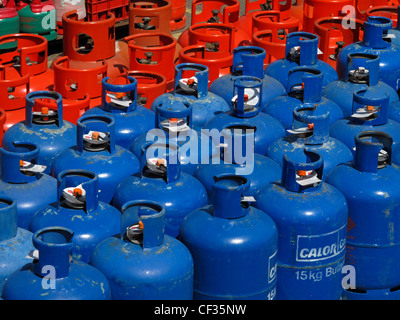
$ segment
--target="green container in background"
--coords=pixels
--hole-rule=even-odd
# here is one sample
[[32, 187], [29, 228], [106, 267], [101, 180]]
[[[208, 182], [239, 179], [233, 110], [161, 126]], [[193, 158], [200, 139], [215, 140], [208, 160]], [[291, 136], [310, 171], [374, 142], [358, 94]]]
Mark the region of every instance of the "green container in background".
[[31, 5], [28, 5], [23, 8], [19, 10], [20, 32], [25, 33], [37, 34], [45, 37], [49, 41], [55, 40], [57, 38], [56, 23], [56, 11], [54, 5], [48, 5], [39, 2], [39, 5], [36, 5], [33, 11]]

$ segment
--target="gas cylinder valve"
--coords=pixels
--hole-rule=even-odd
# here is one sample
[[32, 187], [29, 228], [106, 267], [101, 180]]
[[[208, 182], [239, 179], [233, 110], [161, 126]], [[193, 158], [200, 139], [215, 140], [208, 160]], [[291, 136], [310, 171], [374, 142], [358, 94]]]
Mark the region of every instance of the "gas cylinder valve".
[[260, 5], [261, 10], [264, 11], [268, 11], [273, 10], [272, 1], [273, 0], [267, 0], [265, 3], [261, 4]]
[[156, 61], [152, 61], [152, 59], [153, 53], [151, 52], [146, 52], [145, 55], [146, 59], [138, 58], [137, 57], [137, 61], [141, 64], [157, 64], [157, 62]]
[[145, 17], [141, 20], [144, 22], [139, 23], [135, 23], [135, 27], [136, 29], [145, 30], [156, 30], [155, 25], [149, 25], [150, 21], [151, 23], [151, 18], [149, 17]]
[[143, 241], [143, 225], [142, 221], [138, 221], [140, 222], [130, 225], [126, 230], [126, 236], [130, 242], [137, 244], [142, 245]]
[[218, 13], [219, 15], [219, 11], [218, 9], [214, 9], [211, 11], [213, 16], [209, 19], [206, 21], [209, 23], [219, 23], [219, 18]]
[[84, 149], [88, 151], [100, 151], [106, 149], [109, 144], [110, 140], [110, 138], [109, 133], [100, 132], [96, 131], [89, 131], [89, 133], [84, 135], [83, 137], [84, 143]]

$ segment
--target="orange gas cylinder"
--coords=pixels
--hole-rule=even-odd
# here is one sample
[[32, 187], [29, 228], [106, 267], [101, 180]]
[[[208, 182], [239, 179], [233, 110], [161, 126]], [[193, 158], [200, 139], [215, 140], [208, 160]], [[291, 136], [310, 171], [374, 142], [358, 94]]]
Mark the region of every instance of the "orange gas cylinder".
[[291, 13], [294, 17], [298, 18], [301, 23], [302, 26], [303, 22], [303, 0], [292, 0], [292, 4]]
[[73, 60], [66, 56], [62, 56], [53, 61], [54, 77], [54, 90], [61, 94], [63, 98], [71, 101], [76, 100], [78, 101], [84, 99], [88, 95], [90, 99], [90, 105], [92, 108], [101, 104], [102, 86], [102, 81], [107, 75], [107, 70], [108, 68], [106, 60], [101, 60], [93, 62], [84, 62]]
[[129, 70], [134, 71], [141, 70], [139, 71], [158, 72], [165, 76], [167, 83], [167, 91], [173, 90], [175, 72], [174, 65], [177, 59], [181, 48], [177, 44], [177, 39], [170, 34], [159, 32], [161, 33], [145, 34], [137, 34], [128, 36], [124, 38], [129, 48]]
[[171, 0], [172, 6], [172, 12], [170, 24], [170, 27], [172, 31], [179, 30], [185, 28], [186, 24], [186, 11], [187, 1], [185, 0]]
[[137, 71], [128, 71], [126, 76], [133, 76], [137, 81], [137, 104], [145, 107], [150, 109], [153, 101], [162, 94], [167, 91], [167, 84], [166, 77], [160, 73], [156, 72], [152, 72], [136, 70]]
[[219, 30], [219, 34], [214, 33], [210, 34], [202, 33], [201, 37], [197, 38], [192, 36], [191, 39], [192, 43], [181, 50], [179, 54], [179, 63], [198, 63], [207, 66], [209, 70], [209, 85], [220, 76], [231, 73], [231, 67], [233, 63], [234, 37], [235, 34], [233, 26], [216, 23], [213, 24], [202, 24], [192, 27], [199, 27], [206, 25], [214, 31]]
[[21, 75], [17, 78], [12, 78], [16, 75], [12, 72], [13, 70], [2, 65], [0, 65], [0, 105], [7, 114], [7, 120], [4, 125], [4, 130], [7, 130], [9, 127], [25, 118], [25, 98], [26, 92], [29, 92], [29, 82], [30, 78], [28, 74], [24, 76]]
[[318, 56], [319, 59], [328, 63], [336, 69], [337, 57], [341, 49], [349, 44], [362, 40], [363, 34], [363, 21], [358, 19], [349, 19], [345, 17], [324, 17], [316, 20], [315, 23], [315, 32], [319, 37], [319, 48], [321, 52]]
[[7, 119], [3, 129], [7, 130], [12, 125], [25, 119], [25, 95], [30, 92], [35, 91], [46, 90], [52, 87], [54, 83], [54, 73], [48, 66], [48, 40], [42, 36], [33, 34], [11, 34], [0, 37], [0, 46], [7, 44], [8, 49], [0, 50], [0, 107], [7, 112]]
[[260, 11], [254, 13], [252, 17], [252, 23], [253, 27], [252, 31], [253, 37], [252, 41], [255, 46], [265, 49], [267, 54], [264, 62], [264, 66], [278, 59], [284, 58], [286, 45], [286, 36], [292, 32], [301, 31], [300, 21], [296, 18], [292, 16], [283, 21], [280, 11]]
[[[240, 4], [238, 0], [193, 0], [192, 4], [191, 21], [191, 26], [194, 26], [198, 24], [211, 23], [218, 23], [234, 26], [234, 45], [236, 46], [251, 45], [251, 36], [248, 35], [245, 30], [242, 30], [238, 25], [240, 8]], [[189, 45], [191, 41], [188, 28], [179, 35], [178, 42], [182, 48]]]
[[392, 6], [375, 6], [377, 7], [372, 7], [368, 8], [365, 12], [365, 17], [374, 16], [386, 17], [391, 19], [393, 23], [393, 28], [397, 28], [398, 12], [398, 7]]
[[343, 17], [352, 14], [351, 10], [354, 10], [354, 0], [304, 0], [303, 17], [303, 31], [307, 32], [314, 33], [314, 24], [317, 19], [324, 17]]
[[359, 19], [366, 21], [367, 19], [368, 13], [367, 15], [367, 10], [372, 8], [375, 7], [388, 6], [392, 6], [396, 8], [396, 10], [399, 4], [399, 0], [355, 0], [355, 10], [356, 18]]
[[107, 75], [111, 77], [117, 76], [124, 73], [128, 70], [129, 62], [127, 45], [122, 41], [116, 41], [115, 32], [115, 16], [109, 12], [106, 19], [98, 21], [92, 21], [78, 20], [78, 15], [75, 9], [64, 14], [62, 18], [63, 24], [63, 55], [68, 57], [73, 61], [78, 61], [89, 64], [101, 60], [106, 60], [108, 66]]
[[239, 18], [238, 23], [238, 27], [243, 30], [251, 37], [253, 36], [252, 29], [252, 18], [254, 14], [264, 10], [266, 12], [271, 11], [276, 11], [280, 12], [280, 19], [285, 20], [291, 18], [291, 13], [292, 1], [267, 0], [258, 0], [254, 1], [246, 0], [245, 3], [245, 14]]
[[131, 35], [141, 33], [157, 33], [155, 32], [171, 33], [170, 23], [171, 19], [172, 11], [172, 5], [170, 0], [131, 0], [129, 11], [129, 34]]

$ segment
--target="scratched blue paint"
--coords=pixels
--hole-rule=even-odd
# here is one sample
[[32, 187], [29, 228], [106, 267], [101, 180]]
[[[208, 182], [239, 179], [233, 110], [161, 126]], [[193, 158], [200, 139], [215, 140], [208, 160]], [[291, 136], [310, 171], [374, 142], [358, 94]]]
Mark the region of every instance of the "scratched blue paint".
[[[121, 209], [122, 215], [121, 232], [116, 236], [105, 239], [94, 250], [90, 263], [104, 274], [107, 278], [111, 287], [112, 299], [119, 300], [191, 300], [193, 296], [193, 259], [188, 249], [178, 240], [164, 233], [165, 215], [165, 207], [158, 202], [143, 200], [126, 202]], [[141, 242], [131, 242], [126, 235], [127, 228], [131, 225], [139, 222], [140, 219], [144, 228]]]
[[[2, 298], [5, 300], [109, 300], [111, 297], [110, 287], [106, 278], [101, 272], [94, 267], [80, 261], [69, 260], [72, 246], [71, 239], [73, 236], [73, 231], [60, 227], [49, 227], [37, 231], [32, 237], [33, 246], [39, 251], [39, 258], [34, 260], [23, 268], [12, 274], [7, 280], [3, 288]], [[47, 276], [51, 279], [43, 278]]]

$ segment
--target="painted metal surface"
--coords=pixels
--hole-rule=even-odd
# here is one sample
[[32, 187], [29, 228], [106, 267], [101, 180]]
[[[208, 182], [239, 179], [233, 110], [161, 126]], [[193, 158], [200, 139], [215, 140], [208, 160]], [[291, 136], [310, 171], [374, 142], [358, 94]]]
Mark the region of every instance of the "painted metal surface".
[[154, 128], [155, 124], [155, 116], [154, 112], [142, 106], [137, 104], [137, 81], [134, 77], [128, 76], [123, 76], [119, 84], [118, 78], [111, 79], [107, 77], [102, 80], [102, 102], [100, 106], [90, 109], [83, 114], [86, 115], [106, 115], [112, 117], [115, 122], [115, 143], [120, 146], [125, 148], [129, 148], [136, 138], [146, 132]]
[[[177, 237], [179, 232], [179, 227], [184, 217], [195, 209], [205, 206], [207, 203], [207, 193], [203, 185], [191, 175], [181, 171], [178, 159], [179, 147], [169, 142], [166, 144], [165, 142], [155, 143], [149, 142], [142, 147], [141, 169], [138, 174], [125, 178], [119, 185], [114, 195], [113, 204], [120, 210], [125, 203], [132, 200], [140, 200], [145, 199], [159, 202], [165, 206], [165, 233], [173, 237]], [[157, 160], [157, 170], [147, 161], [153, 158]]]
[[18, 10], [19, 17], [20, 23], [20, 33], [28, 33], [37, 34], [45, 37], [49, 41], [55, 40], [57, 38], [56, 23], [56, 9], [52, 0], [40, 1], [42, 0], [32, 0], [29, 4]]
[[5, 300], [109, 300], [111, 296], [110, 288], [107, 280], [103, 274], [92, 266], [79, 261], [70, 261], [70, 254], [72, 246], [72, 240], [74, 233], [70, 229], [59, 227], [48, 227], [37, 231], [32, 237], [33, 244], [38, 251], [39, 257], [28, 264], [23, 269], [19, 270], [9, 277], [4, 286], [2, 298]]
[[199, 164], [204, 163], [209, 163], [211, 157], [213, 157], [218, 151], [219, 142], [214, 140], [212, 135], [194, 129], [193, 122], [193, 105], [188, 102], [177, 101], [173, 99], [168, 99], [164, 100], [160, 99], [159, 103], [155, 104], [156, 124], [156, 128], [145, 133], [138, 137], [129, 148], [139, 159], [142, 155], [142, 150], [143, 146], [150, 142], [166, 143], [170, 142], [179, 146], [179, 160], [182, 172], [193, 175]]
[[336, 187], [346, 198], [349, 209], [349, 218], [347, 236], [346, 264], [354, 266], [356, 276], [355, 281], [356, 289], [344, 291], [343, 299], [398, 299], [400, 278], [396, 270], [400, 259], [399, 234], [394, 226], [398, 223], [400, 214], [399, 205], [399, 171], [391, 165], [391, 156], [392, 138], [388, 134], [378, 131], [367, 131], [357, 134], [355, 138], [356, 148], [354, 160], [350, 163], [340, 165], [328, 176], [327, 182]]
[[328, 16], [324, 17], [321, 17], [315, 20], [314, 27], [314, 33], [319, 36], [319, 45], [320, 53], [318, 56], [319, 59], [326, 62], [336, 69], [337, 65], [338, 55], [342, 48], [354, 42], [362, 40], [363, 28], [363, 21], [347, 16], [334, 17], [332, 16]]
[[329, 83], [338, 79], [338, 75], [335, 69], [327, 63], [318, 59], [318, 48], [319, 38], [316, 34], [300, 31], [298, 32], [293, 32], [287, 35], [286, 40], [285, 58], [277, 60], [268, 65], [265, 69], [265, 74], [274, 78], [281, 82], [287, 89], [288, 76], [292, 68], [302, 66], [317, 68], [323, 73], [323, 88]]
[[43, 228], [53, 226], [58, 226], [74, 230], [74, 235], [72, 241], [71, 255], [72, 259], [88, 263], [95, 246], [103, 240], [120, 232], [120, 218], [121, 214], [119, 210], [109, 204], [99, 201], [98, 196], [98, 178], [96, 174], [90, 171], [84, 170], [66, 170], [57, 175], [57, 201], [41, 208], [33, 215], [28, 228], [33, 233]]
[[178, 63], [195, 63], [204, 65], [209, 68], [209, 85], [219, 77], [230, 73], [233, 60], [233, 51], [235, 47], [234, 41], [235, 33], [235, 27], [231, 24], [212, 22], [214, 23], [199, 23], [194, 25], [189, 28], [191, 33], [189, 45], [183, 46], [179, 53], [179, 58]]
[[52, 203], [57, 201], [57, 182], [55, 178], [44, 173], [37, 172], [21, 171], [21, 160], [28, 162], [34, 165], [39, 163], [37, 161], [39, 154], [39, 148], [32, 144], [23, 142], [15, 141], [12, 145], [10, 151], [0, 147], [0, 167], [1, 171], [0, 186], [0, 194], [10, 198], [16, 201], [17, 205], [18, 227], [27, 229], [30, 221], [35, 212], [45, 205]]
[[380, 74], [379, 79], [389, 85], [398, 92], [399, 88], [398, 80], [400, 79], [400, 63], [397, 58], [400, 51], [400, 47], [396, 46], [386, 39], [386, 34], [392, 27], [393, 23], [389, 18], [383, 17], [368, 17], [368, 20], [364, 22], [364, 27], [363, 40], [349, 45], [342, 49], [338, 56], [337, 71], [340, 78], [345, 76], [347, 57], [348, 53], [363, 53], [380, 55]]
[[355, 142], [354, 138], [356, 134], [362, 131], [369, 131], [371, 130], [387, 132], [393, 139], [393, 149], [399, 145], [400, 139], [400, 124], [397, 122], [388, 118], [389, 100], [389, 96], [377, 97], [366, 97], [365, 95], [366, 89], [362, 89], [353, 93], [353, 98], [352, 115], [337, 121], [330, 126], [330, 135], [335, 138], [341, 141], [349, 147], [354, 155]]
[[329, 124], [332, 124], [344, 117], [343, 112], [339, 106], [334, 102], [322, 96], [323, 81], [324, 75], [319, 69], [311, 67], [301, 66], [303, 67], [295, 67], [290, 70], [288, 74], [287, 86], [286, 90], [288, 95], [274, 98], [270, 102], [266, 104], [262, 111], [267, 114], [280, 121], [285, 129], [291, 129], [293, 122], [293, 112], [296, 107], [304, 106], [307, 107], [316, 107], [317, 111], [323, 113], [329, 112]]
[[265, 113], [261, 112], [260, 108], [262, 104], [263, 91], [262, 80], [259, 78], [247, 76], [238, 76], [231, 79], [234, 81], [234, 90], [233, 97], [237, 97], [233, 104], [233, 110], [219, 114], [211, 119], [205, 124], [204, 129], [210, 130], [215, 129], [220, 131], [224, 128], [230, 125], [248, 125], [254, 127], [256, 131], [254, 145], [255, 147], [254, 152], [264, 155], [268, 147], [273, 141], [285, 136], [285, 131], [283, 125], [276, 119]]
[[170, 20], [171, 22], [173, 1], [167, 0], [155, 1], [157, 0], [146, 0], [146, 2], [141, 1], [137, 0], [130, 1], [129, 12], [129, 35], [141, 33], [144, 34], [150, 34], [156, 32], [171, 33]]
[[63, 55], [68, 56], [78, 69], [93, 68], [102, 60], [106, 60], [107, 64], [107, 76], [114, 77], [124, 73], [129, 70], [129, 63], [128, 48], [125, 42], [120, 40], [116, 40], [115, 27], [115, 15], [109, 11], [100, 21], [85, 21], [85, 19], [81, 19], [76, 9], [66, 13], [62, 16], [63, 36]]
[[22, 228], [18, 228], [17, 223], [17, 205], [15, 200], [2, 196], [0, 199], [0, 258], [1, 262], [0, 269], [0, 298], [3, 286], [7, 278], [13, 273], [28, 263], [29, 263], [33, 260], [29, 256], [30, 252], [34, 250], [32, 243], [32, 233], [27, 230]]
[[194, 177], [198, 179], [205, 187], [209, 196], [209, 202], [211, 201], [213, 189], [212, 188], [215, 182], [214, 177], [224, 173], [229, 174], [242, 176], [249, 180], [249, 187], [244, 194], [246, 196], [253, 196], [264, 186], [269, 183], [279, 180], [281, 176], [281, 167], [273, 160], [263, 155], [254, 152], [253, 148], [255, 131], [253, 126], [239, 125], [232, 125], [224, 129], [222, 135], [224, 138], [224, 147], [220, 149], [218, 153], [210, 159], [209, 163], [200, 164], [194, 173]]
[[[154, 100], [151, 107], [154, 112], [158, 105], [163, 103], [166, 100], [171, 100], [171, 108], [174, 109], [174, 102], [188, 102], [192, 108], [192, 124], [194, 130], [200, 130], [209, 119], [220, 112], [225, 112], [231, 110], [231, 104], [226, 102], [223, 98], [208, 90], [209, 80], [209, 71], [208, 67], [200, 64], [192, 63], [183, 63], [175, 66], [175, 82], [174, 91], [161, 95]], [[188, 80], [190, 84], [188, 85]]]
[[[52, 175], [56, 176], [65, 170], [72, 169], [84, 169], [95, 172], [98, 176], [99, 182], [99, 200], [109, 204], [119, 183], [125, 178], [138, 172], [140, 167], [138, 158], [128, 150], [115, 144], [115, 123], [114, 119], [106, 115], [87, 115], [79, 119], [77, 125], [77, 141], [76, 145], [62, 152], [56, 159], [53, 164], [52, 171]], [[99, 137], [93, 137], [92, 133], [99, 133]], [[101, 137], [100, 133], [105, 135]]]
[[[0, 9], [0, 36], [11, 34], [19, 33], [20, 29], [20, 25], [19, 16], [15, 6], [15, 1], [13, 0], [8, 0]], [[4, 46], [0, 46], [0, 49], [4, 49], [10, 46], [11, 45], [2, 45]]]
[[228, 105], [232, 107], [232, 100], [234, 93], [234, 84], [233, 77], [238, 76], [250, 76], [262, 79], [262, 103], [260, 106], [261, 110], [270, 101], [275, 98], [286, 94], [286, 89], [279, 81], [263, 73], [263, 65], [266, 55], [266, 51], [260, 47], [250, 46], [242, 46], [234, 48], [233, 52], [233, 62], [231, 74], [224, 75], [213, 81], [210, 86], [209, 91], [222, 97]]
[[192, 31], [198, 25], [214, 24], [229, 25], [233, 27], [233, 32], [232, 43], [233, 47], [247, 45], [251, 45], [251, 36], [247, 34], [245, 30], [241, 28], [239, 24], [240, 8], [240, 2], [237, 0], [193, 0], [191, 8], [191, 26], [183, 31], [178, 38], [178, 42], [182, 48], [195, 44], [192, 42], [194, 37], [196, 42], [201, 38], [205, 40], [202, 36], [202, 33], [206, 38], [208, 34], [213, 34], [213, 28], [208, 29], [206, 28], [201, 28], [199, 34], [198, 32], [195, 36]]
[[27, 93], [36, 91], [49, 90], [54, 84], [54, 73], [52, 69], [48, 67], [48, 42], [46, 38], [39, 35], [24, 33], [19, 33], [15, 34], [11, 34], [0, 37], [0, 47], [9, 46], [9, 49], [0, 51], [0, 100], [1, 108], [7, 112], [7, 120], [3, 128], [6, 130], [12, 125], [25, 119], [25, 97]]
[[244, 300], [248, 299], [263, 300], [274, 300], [276, 292], [276, 270], [278, 242], [278, 230], [272, 219], [264, 212], [253, 207], [241, 198], [250, 184], [245, 177], [228, 174], [222, 174], [216, 176], [212, 194], [212, 204], [191, 213], [183, 220], [180, 229], [179, 237], [189, 249], [193, 257], [194, 263], [194, 299], [203, 300]]
[[391, 108], [392, 103], [399, 100], [399, 97], [396, 91], [390, 86], [380, 80], [379, 81], [380, 65], [380, 58], [377, 54], [348, 53], [346, 67], [343, 78], [332, 82], [325, 87], [322, 92], [323, 96], [337, 103], [342, 110], [345, 118], [352, 115], [353, 96], [353, 92], [363, 89], [365, 90], [364, 97], [376, 98], [389, 96], [389, 113]]
[[[77, 131], [75, 125], [63, 119], [63, 109], [62, 98], [60, 94], [56, 92], [44, 91], [37, 91], [26, 94], [26, 103], [25, 112], [26, 116], [24, 121], [17, 123], [12, 126], [3, 134], [2, 145], [5, 149], [10, 149], [14, 141], [22, 141], [34, 144], [40, 149], [39, 156], [37, 160], [40, 164], [47, 167], [43, 172], [47, 174], [51, 174], [51, 168], [56, 157], [65, 150], [75, 145]], [[50, 108], [44, 107], [38, 108], [35, 101], [43, 99], [49, 99], [56, 103]]]
[[[122, 208], [121, 227], [118, 235], [102, 241], [96, 248], [92, 256], [90, 263], [103, 273], [107, 278], [110, 284], [113, 300], [192, 300], [193, 294], [193, 259], [188, 249], [178, 240], [164, 233], [166, 211], [164, 206], [157, 202], [145, 200], [128, 201]], [[130, 236], [130, 230], [134, 227], [138, 230], [137, 234]]]
[[267, 151], [266, 156], [275, 161], [282, 166], [285, 153], [297, 161], [301, 160], [305, 149], [318, 153], [324, 158], [324, 166], [323, 177], [327, 176], [337, 165], [353, 160], [353, 156], [351, 151], [345, 144], [329, 135], [329, 111], [322, 112], [318, 111], [318, 107], [305, 106], [295, 107], [293, 114], [293, 124], [287, 136], [277, 140], [271, 144]]
[[307, 32], [314, 33], [315, 29], [315, 21], [320, 18], [330, 16], [335, 17], [342, 16], [346, 16], [348, 6], [353, 6], [353, 0], [304, 0], [303, 11], [303, 30]]

